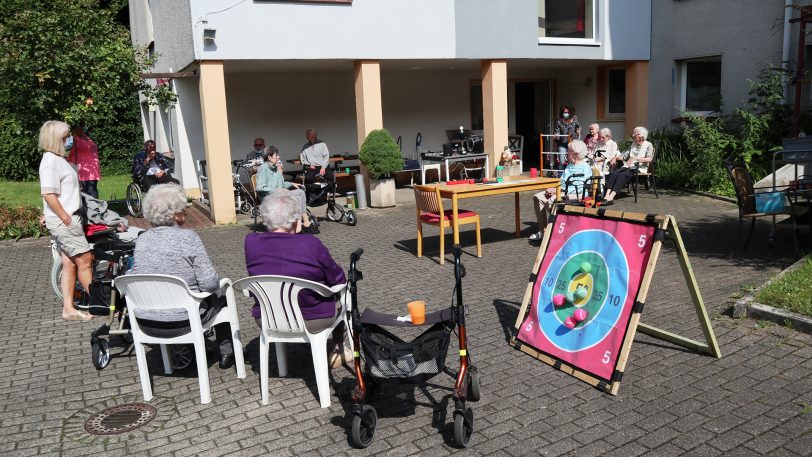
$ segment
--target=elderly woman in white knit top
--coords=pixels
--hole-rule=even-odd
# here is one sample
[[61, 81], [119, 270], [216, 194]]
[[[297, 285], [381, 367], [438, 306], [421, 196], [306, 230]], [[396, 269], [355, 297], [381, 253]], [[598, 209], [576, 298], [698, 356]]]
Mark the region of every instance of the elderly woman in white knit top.
[[[154, 226], [137, 237], [134, 255], [134, 264], [127, 274], [162, 274], [175, 276], [184, 280], [192, 291], [213, 292], [219, 288], [219, 275], [215, 270], [200, 238], [193, 230], [180, 228], [185, 223], [187, 202], [185, 194], [178, 184], [161, 184], [152, 186], [143, 199], [143, 216]], [[190, 332], [190, 326], [185, 310], [178, 309], [144, 310], [135, 316], [144, 332], [151, 335], [168, 337], [181, 335]], [[229, 323], [223, 323], [214, 327], [220, 352], [219, 368], [227, 368], [235, 364]], [[200, 305], [200, 316], [203, 323], [210, 321], [226, 306], [225, 298], [212, 294]]]
[[648, 164], [652, 162], [654, 153], [653, 145], [647, 141], [648, 131], [645, 127], [637, 126], [633, 131], [633, 141], [632, 145], [628, 151], [613, 158], [616, 165], [622, 163], [622, 167], [617, 168], [608, 175], [606, 179], [606, 193], [604, 201], [604, 205], [611, 205], [618, 191], [623, 189], [636, 172], [646, 173]]

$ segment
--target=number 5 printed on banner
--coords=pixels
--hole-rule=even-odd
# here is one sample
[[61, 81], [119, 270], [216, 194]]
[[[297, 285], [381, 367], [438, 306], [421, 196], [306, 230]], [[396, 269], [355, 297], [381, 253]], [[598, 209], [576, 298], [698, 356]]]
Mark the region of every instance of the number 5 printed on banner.
[[611, 355], [611, 352], [609, 351], [605, 351], [601, 361], [605, 364], [609, 363]]

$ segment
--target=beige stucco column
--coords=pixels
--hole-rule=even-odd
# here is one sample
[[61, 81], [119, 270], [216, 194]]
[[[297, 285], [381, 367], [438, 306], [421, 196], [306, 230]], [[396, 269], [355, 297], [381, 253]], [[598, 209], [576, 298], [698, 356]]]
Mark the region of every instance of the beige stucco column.
[[359, 60], [354, 62], [354, 74], [357, 127], [358, 145], [359, 149], [370, 131], [383, 128], [381, 87], [380, 78], [380, 63], [376, 60]]
[[485, 60], [481, 62], [484, 130], [484, 151], [490, 155], [491, 170], [485, 170], [490, 176], [498, 163], [504, 146], [508, 144], [508, 106], [507, 83], [507, 65], [506, 60]]
[[616, 137], [621, 139], [630, 135], [635, 126], [647, 126], [648, 120], [648, 61], [636, 61], [630, 62], [626, 65], [625, 78], [626, 89], [625, 96], [625, 130], [622, 135], [616, 135]]
[[[383, 128], [381, 87], [380, 78], [380, 62], [376, 60], [356, 60], [354, 64], [354, 74], [357, 128], [358, 147], [359, 151], [369, 132]], [[370, 202], [370, 188], [369, 177], [365, 166], [361, 163], [361, 171], [364, 177], [365, 192], [367, 196], [367, 201]]]
[[208, 185], [212, 219], [218, 224], [228, 224], [236, 221], [236, 216], [232, 186], [231, 158], [223, 65], [223, 61], [201, 61], [199, 67], [200, 80], [199, 85], [205, 155], [207, 163]]

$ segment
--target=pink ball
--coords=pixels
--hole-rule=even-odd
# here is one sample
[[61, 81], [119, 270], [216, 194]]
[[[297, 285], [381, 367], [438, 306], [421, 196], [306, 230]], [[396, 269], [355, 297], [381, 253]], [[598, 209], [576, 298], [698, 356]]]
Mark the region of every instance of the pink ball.
[[588, 312], [584, 309], [576, 309], [573, 314], [573, 317], [575, 321], [580, 322], [584, 320], [588, 317]]
[[574, 329], [577, 324], [577, 322], [570, 316], [569, 318], [568, 316], [564, 322], [564, 325], [569, 329]]
[[553, 304], [556, 306], [561, 306], [565, 304], [566, 298], [563, 294], [557, 294], [553, 296]]

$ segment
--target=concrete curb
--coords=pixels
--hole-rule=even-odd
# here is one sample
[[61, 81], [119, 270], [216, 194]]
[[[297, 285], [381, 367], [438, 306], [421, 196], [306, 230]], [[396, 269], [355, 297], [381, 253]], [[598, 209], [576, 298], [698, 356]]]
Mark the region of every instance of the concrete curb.
[[760, 290], [782, 277], [789, 272], [799, 268], [810, 256], [802, 258], [780, 273], [751, 292], [735, 302], [733, 312], [733, 317], [740, 318], [747, 317], [755, 319], [770, 321], [782, 325], [788, 325], [794, 330], [810, 334], [812, 334], [812, 318], [801, 314], [759, 303], [755, 301], [755, 296]]

